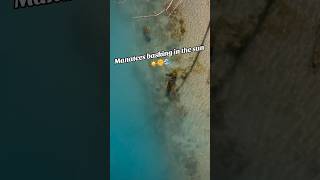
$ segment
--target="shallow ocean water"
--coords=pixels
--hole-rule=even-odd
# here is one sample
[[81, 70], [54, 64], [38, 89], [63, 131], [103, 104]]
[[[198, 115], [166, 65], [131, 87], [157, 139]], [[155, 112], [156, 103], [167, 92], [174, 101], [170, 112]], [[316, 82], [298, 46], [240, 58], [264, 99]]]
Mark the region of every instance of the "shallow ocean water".
[[[111, 14], [110, 18], [111, 34], [110, 77], [110, 154], [110, 166], [111, 180], [165, 180], [172, 179], [167, 156], [165, 148], [161, 145], [159, 137], [155, 132], [152, 116], [159, 107], [154, 107], [150, 98], [149, 88], [144, 86], [140, 81], [145, 78], [140, 78], [135, 70], [135, 66], [146, 65], [141, 62], [115, 65], [113, 59], [117, 57], [123, 57], [135, 55], [143, 50], [137, 48], [137, 41], [139, 34], [136, 30], [130, 17], [129, 13], [125, 12], [123, 8], [116, 4], [111, 2]], [[129, 6], [130, 4], [124, 5]]]

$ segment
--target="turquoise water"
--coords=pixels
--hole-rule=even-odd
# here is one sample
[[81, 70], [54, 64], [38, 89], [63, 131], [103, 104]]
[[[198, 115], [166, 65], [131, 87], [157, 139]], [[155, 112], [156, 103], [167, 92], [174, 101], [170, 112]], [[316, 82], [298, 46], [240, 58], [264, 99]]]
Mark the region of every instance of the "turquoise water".
[[164, 149], [159, 142], [159, 137], [156, 136], [152, 124], [152, 114], [158, 108], [152, 106], [152, 102], [149, 97], [148, 87], [144, 87], [138, 74], [135, 74], [134, 67], [138, 65], [144, 65], [146, 64], [133, 63], [117, 65], [112, 64], [115, 57], [123, 57], [133, 55], [137, 55], [136, 47], [137, 45], [136, 38], [138, 34], [133, 26], [128, 14], [124, 12], [115, 4], [111, 3], [111, 42], [110, 83], [110, 96], [111, 100], [110, 105], [110, 138], [110, 166], [111, 180], [166, 180], [170, 179], [170, 174], [168, 170], [168, 166], [167, 157]]

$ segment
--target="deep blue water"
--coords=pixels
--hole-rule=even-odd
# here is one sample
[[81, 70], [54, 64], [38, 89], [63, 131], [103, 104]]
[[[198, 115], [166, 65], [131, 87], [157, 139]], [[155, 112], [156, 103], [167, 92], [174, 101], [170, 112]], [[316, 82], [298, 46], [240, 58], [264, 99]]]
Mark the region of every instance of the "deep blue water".
[[145, 64], [134, 63], [114, 65], [112, 60], [116, 57], [123, 57], [133, 55], [137, 55], [136, 47], [138, 43], [136, 41], [137, 33], [132, 25], [128, 14], [119, 9], [117, 5], [111, 3], [111, 54], [110, 71], [111, 75], [110, 96], [111, 99], [110, 106], [111, 115], [110, 120], [111, 135], [110, 144], [110, 164], [111, 180], [168, 180], [170, 175], [168, 171], [167, 157], [164, 149], [159, 142], [159, 137], [156, 136], [152, 124], [152, 113], [158, 108], [153, 106], [148, 93], [148, 87], [143, 87], [138, 74], [135, 75], [134, 66]]

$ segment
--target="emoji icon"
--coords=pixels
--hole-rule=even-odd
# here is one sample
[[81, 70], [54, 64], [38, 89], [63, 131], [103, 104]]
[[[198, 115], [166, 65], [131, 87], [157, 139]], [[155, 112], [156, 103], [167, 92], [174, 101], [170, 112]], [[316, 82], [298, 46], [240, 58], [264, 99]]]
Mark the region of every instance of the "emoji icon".
[[170, 63], [169, 59], [165, 59], [164, 62], [165, 65], [169, 65]]
[[152, 61], [150, 65], [153, 67], [156, 67], [157, 63], [154, 61]]
[[157, 63], [159, 66], [163, 66], [164, 64], [164, 60], [163, 59], [159, 59], [157, 62]]

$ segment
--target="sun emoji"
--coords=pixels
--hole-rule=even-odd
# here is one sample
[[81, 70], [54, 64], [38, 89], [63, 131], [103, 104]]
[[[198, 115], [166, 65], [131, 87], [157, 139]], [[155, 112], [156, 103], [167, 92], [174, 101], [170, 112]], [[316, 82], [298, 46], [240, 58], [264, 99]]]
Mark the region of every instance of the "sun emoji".
[[159, 66], [163, 66], [164, 64], [164, 60], [163, 59], [159, 59], [157, 62], [157, 63]]

